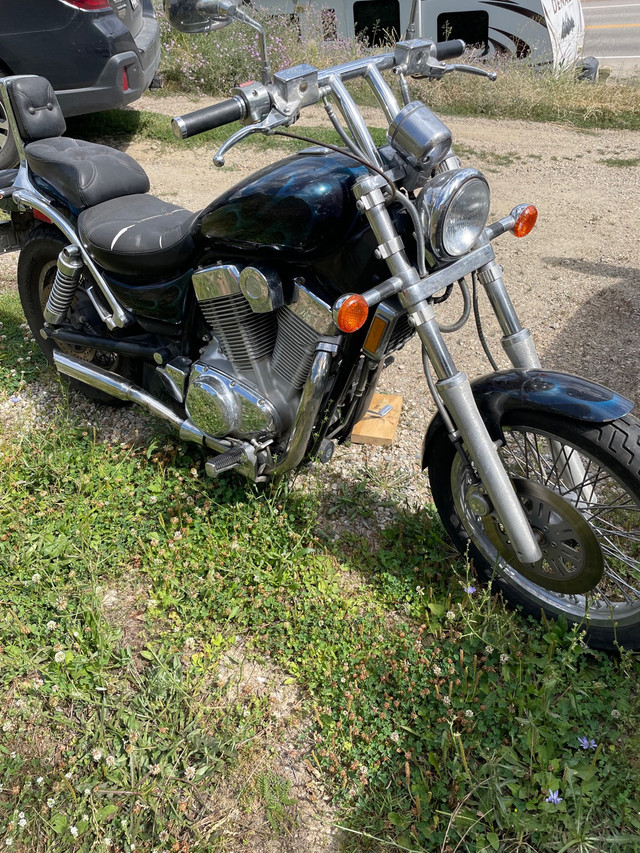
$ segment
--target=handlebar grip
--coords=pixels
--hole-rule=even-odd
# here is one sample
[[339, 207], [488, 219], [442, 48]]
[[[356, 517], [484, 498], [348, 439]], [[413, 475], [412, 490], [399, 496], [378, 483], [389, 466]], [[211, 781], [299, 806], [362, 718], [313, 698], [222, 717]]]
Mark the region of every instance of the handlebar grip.
[[442, 61], [459, 57], [463, 54], [466, 48], [466, 45], [464, 41], [460, 39], [453, 39], [453, 40], [438, 42], [435, 45], [437, 61]]
[[198, 134], [233, 122], [244, 118], [247, 112], [246, 106], [240, 97], [235, 96], [222, 102], [181, 116], [177, 116], [172, 119], [171, 124], [174, 135], [179, 139], [184, 139]]

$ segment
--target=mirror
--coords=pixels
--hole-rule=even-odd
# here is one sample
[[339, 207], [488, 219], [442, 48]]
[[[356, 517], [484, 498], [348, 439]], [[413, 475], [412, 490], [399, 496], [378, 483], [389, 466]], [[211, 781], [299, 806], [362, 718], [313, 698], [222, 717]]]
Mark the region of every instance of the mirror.
[[230, 16], [217, 14], [208, 15], [203, 10], [209, 5], [214, 6], [219, 4], [210, 4], [205, 0], [164, 0], [164, 12], [172, 28], [184, 33], [205, 33], [214, 31], [230, 25], [234, 19]]

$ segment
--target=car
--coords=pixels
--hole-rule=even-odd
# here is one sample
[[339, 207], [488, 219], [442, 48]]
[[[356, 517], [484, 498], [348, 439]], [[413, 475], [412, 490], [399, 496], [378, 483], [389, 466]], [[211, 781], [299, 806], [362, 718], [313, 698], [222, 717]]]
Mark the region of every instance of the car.
[[[160, 62], [160, 35], [152, 0], [14, 0], [0, 0], [0, 76], [34, 74], [47, 78], [54, 88], [64, 115], [70, 117], [123, 106], [140, 97], [154, 79]], [[17, 152], [3, 107], [0, 102], [0, 170], [17, 164]]]

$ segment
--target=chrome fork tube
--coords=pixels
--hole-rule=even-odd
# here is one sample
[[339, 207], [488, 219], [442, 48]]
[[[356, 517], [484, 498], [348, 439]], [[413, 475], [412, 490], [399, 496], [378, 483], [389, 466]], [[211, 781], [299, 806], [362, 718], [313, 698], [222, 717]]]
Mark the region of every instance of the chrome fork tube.
[[[501, 266], [494, 260], [479, 269], [478, 275], [503, 332], [502, 345], [505, 352], [514, 367], [528, 369], [539, 369], [541, 365], [531, 331], [523, 327], [520, 322], [503, 280]], [[561, 479], [569, 489], [575, 489], [582, 483], [581, 492], [588, 502], [592, 500], [594, 491], [592, 487], [584, 488], [586, 472], [580, 459], [572, 452], [569, 457], [562, 444], [551, 440], [550, 445], [554, 464], [561, 472]]]
[[542, 556], [537, 540], [532, 531], [523, 509], [475, 402], [469, 381], [465, 373], [457, 370], [443, 340], [431, 305], [414, 306], [410, 316], [438, 376], [436, 387], [463, 440], [465, 451], [471, 459], [486, 491], [510, 539], [518, 558], [525, 563], [536, 563]]
[[531, 331], [527, 328], [523, 328], [518, 317], [503, 280], [501, 266], [494, 260], [478, 269], [478, 277], [483, 286], [503, 333], [502, 342], [503, 349], [514, 367], [533, 369], [540, 367], [540, 362]]
[[407, 257], [401, 240], [386, 208], [382, 188], [386, 182], [379, 176], [369, 176], [358, 181], [354, 187], [359, 209], [365, 213], [378, 242], [377, 257], [385, 260], [392, 275], [401, 277], [405, 283], [405, 290], [399, 292], [400, 303], [409, 311], [409, 321], [416, 329], [439, 380], [436, 387], [464, 442], [465, 447], [520, 560], [526, 563], [537, 562], [543, 555], [496, 448], [480, 415], [466, 374], [458, 371], [437, 324], [432, 305], [420, 296], [414, 301], [405, 291], [420, 280], [417, 272]]

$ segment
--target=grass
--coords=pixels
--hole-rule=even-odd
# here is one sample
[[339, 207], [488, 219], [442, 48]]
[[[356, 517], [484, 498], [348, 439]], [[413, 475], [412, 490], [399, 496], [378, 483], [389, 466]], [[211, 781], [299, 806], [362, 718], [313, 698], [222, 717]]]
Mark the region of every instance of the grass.
[[[18, 429], [10, 418], [46, 367], [21, 323], [15, 294], [1, 293], [0, 404], [10, 419], [0, 442], [0, 709], [0, 839], [20, 851], [230, 851], [286, 845], [292, 832], [302, 830], [292, 776], [283, 772], [282, 750], [294, 750], [297, 771], [317, 783], [316, 800], [328, 796], [344, 850], [487, 851], [640, 850], [638, 658], [632, 654], [609, 656], [588, 650], [564, 624], [538, 624], [506, 610], [489, 589], [476, 589], [472, 569], [452, 555], [431, 506], [417, 512], [402, 503], [402, 485], [391, 470], [364, 471], [330, 489], [310, 474], [260, 490], [232, 477], [214, 482], [204, 477], [202, 455], [161, 432], [140, 446], [109, 444], [92, 424], [99, 415], [79, 414], [50, 378], [49, 407], [40, 421], [26, 419]], [[375, 538], [369, 529], [382, 510], [391, 515]], [[254, 690], [242, 672], [252, 665], [259, 674]]]
[[[526, 63], [493, 59], [485, 66], [499, 73], [495, 83], [465, 74], [450, 74], [435, 82], [411, 82], [412, 96], [422, 99], [438, 114], [554, 122], [582, 128], [640, 129], [640, 79], [638, 75], [622, 81], [610, 78], [594, 83], [577, 80], [572, 73], [545, 72], [528, 67]], [[165, 90], [226, 97], [233, 86], [247, 79], [260, 79], [256, 34], [240, 26], [231, 26], [212, 35], [192, 36], [172, 31], [161, 15], [161, 29], [164, 49], [161, 69]], [[363, 40], [323, 40], [325, 22], [320, 14], [307, 11], [308, 29], [304, 38], [299, 39], [288, 15], [268, 16], [263, 22], [267, 32], [272, 68], [278, 69], [304, 62], [322, 68], [366, 55], [369, 50]], [[363, 84], [355, 89], [359, 102], [376, 104], [371, 91]]]

